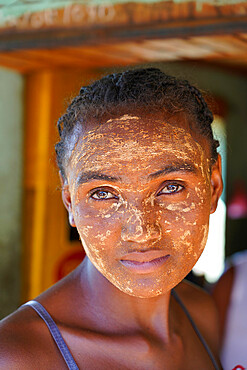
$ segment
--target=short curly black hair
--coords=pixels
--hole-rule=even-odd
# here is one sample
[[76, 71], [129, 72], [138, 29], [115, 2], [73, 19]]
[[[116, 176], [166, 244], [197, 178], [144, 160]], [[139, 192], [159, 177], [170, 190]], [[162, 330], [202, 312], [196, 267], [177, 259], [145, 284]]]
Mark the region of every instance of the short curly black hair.
[[66, 113], [59, 119], [57, 124], [60, 137], [60, 142], [57, 143], [55, 148], [57, 157], [57, 163], [63, 177], [65, 178], [64, 160], [69, 151], [70, 140], [77, 125], [84, 125], [91, 119], [96, 119], [99, 123], [105, 119], [119, 116], [125, 114], [163, 111], [165, 113], [173, 114], [177, 112], [185, 112], [191, 119], [191, 128], [201, 134], [209, 140], [211, 151], [211, 158], [214, 162], [217, 158], [217, 148], [219, 145], [218, 141], [213, 138], [211, 124], [213, 120], [213, 116], [204, 99], [200, 91], [185, 80], [181, 80], [171, 76], [167, 75], [157, 68], [147, 68], [143, 69], [137, 69], [109, 75], [95, 82], [88, 86], [82, 87], [78, 96], [76, 96], [68, 107]]

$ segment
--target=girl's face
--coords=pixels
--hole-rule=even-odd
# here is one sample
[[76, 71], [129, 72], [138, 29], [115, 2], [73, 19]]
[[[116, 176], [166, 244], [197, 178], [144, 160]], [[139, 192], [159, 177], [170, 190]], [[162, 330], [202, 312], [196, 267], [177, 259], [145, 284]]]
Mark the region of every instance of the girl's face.
[[173, 125], [156, 117], [146, 118], [126, 115], [117, 119], [111, 119], [101, 126], [81, 136], [72, 153], [67, 168], [67, 180], [63, 190], [63, 200], [69, 212], [72, 225], [77, 227], [87, 255], [94, 266], [113, 284], [125, 293], [139, 297], [153, 297], [168, 291], [179, 283], [190, 271], [202, 253], [207, 240], [209, 216], [215, 210], [222, 186], [219, 163], [210, 168], [210, 153], [209, 146], [202, 137], [197, 142], [183, 123]]

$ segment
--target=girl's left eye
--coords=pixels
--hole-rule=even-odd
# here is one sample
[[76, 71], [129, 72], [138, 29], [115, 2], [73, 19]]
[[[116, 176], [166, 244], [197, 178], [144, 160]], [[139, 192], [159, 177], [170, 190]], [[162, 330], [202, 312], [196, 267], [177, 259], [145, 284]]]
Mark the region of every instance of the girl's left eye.
[[174, 183], [170, 183], [172, 184], [168, 184], [164, 187], [162, 189], [159, 193], [158, 195], [163, 194], [170, 194], [177, 193], [184, 189], [184, 187], [182, 185]]
[[113, 194], [110, 192], [106, 190], [98, 190], [94, 192], [91, 196], [91, 198], [92, 198], [96, 200], [101, 200], [116, 199], [117, 197]]

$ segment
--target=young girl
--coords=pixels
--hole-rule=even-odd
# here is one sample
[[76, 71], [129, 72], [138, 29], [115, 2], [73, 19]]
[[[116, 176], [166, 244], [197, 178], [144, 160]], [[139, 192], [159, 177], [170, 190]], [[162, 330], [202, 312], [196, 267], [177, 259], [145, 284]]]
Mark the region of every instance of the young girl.
[[0, 369], [158, 369], [219, 369], [218, 358], [217, 317], [214, 305], [207, 294], [183, 280], [201, 255], [207, 239], [209, 215], [215, 211], [222, 187], [220, 160], [216, 150], [218, 143], [213, 139], [211, 127], [212, 115], [199, 91], [188, 83], [166, 75], [157, 69], [149, 68], [110, 75], [82, 89], [58, 122], [60, 141], [56, 146], [57, 159], [61, 177], [63, 202], [68, 211], [70, 224], [77, 228], [87, 256], [78, 268], [67, 277], [2, 321], [0, 329]]

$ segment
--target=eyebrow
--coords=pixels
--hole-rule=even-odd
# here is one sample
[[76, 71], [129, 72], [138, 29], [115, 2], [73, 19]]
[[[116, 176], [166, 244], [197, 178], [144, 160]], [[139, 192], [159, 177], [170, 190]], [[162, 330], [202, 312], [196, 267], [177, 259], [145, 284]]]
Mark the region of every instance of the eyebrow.
[[[180, 163], [172, 165], [169, 165], [158, 171], [149, 175], [147, 179], [154, 179], [159, 177], [160, 176], [171, 173], [176, 172], [182, 172], [197, 173], [197, 169], [196, 168], [192, 163], [186, 163]], [[89, 182], [93, 180], [100, 180], [112, 182], [122, 182], [121, 178], [119, 177], [110, 176], [96, 171], [86, 171], [88, 172], [83, 172], [79, 175], [77, 179], [77, 183], [78, 185]]]
[[178, 163], [173, 165], [169, 165], [158, 171], [149, 175], [148, 178], [153, 179], [163, 175], [175, 172], [187, 172], [196, 174], [197, 172], [197, 170], [193, 163], [185, 162], [181, 163]]
[[92, 180], [102, 180], [112, 182], [120, 181], [122, 180], [118, 177], [111, 176], [97, 172], [98, 171], [88, 171], [80, 174], [77, 179], [77, 184], [79, 185], [88, 182]]

